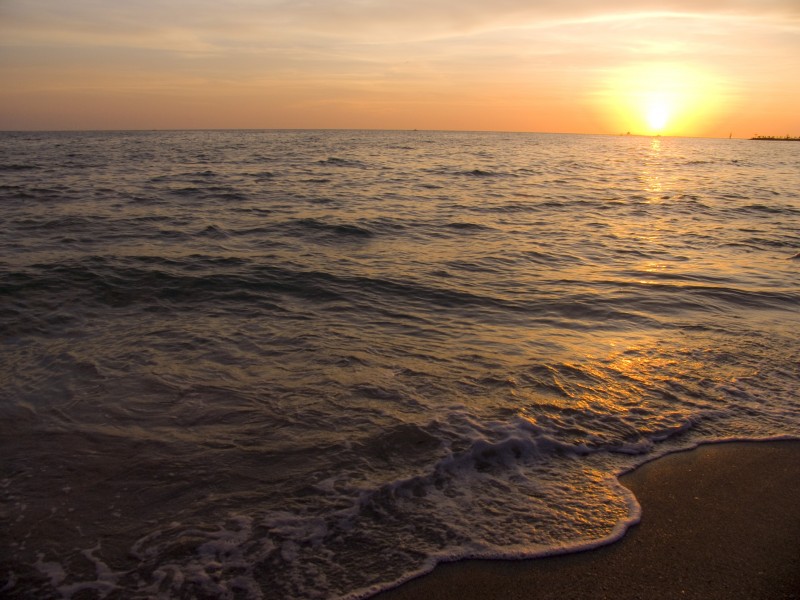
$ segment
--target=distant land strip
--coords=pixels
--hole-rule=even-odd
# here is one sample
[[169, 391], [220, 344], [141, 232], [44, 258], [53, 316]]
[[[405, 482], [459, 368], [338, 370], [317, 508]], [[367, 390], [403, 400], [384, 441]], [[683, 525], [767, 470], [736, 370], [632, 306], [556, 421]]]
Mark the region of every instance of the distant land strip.
[[771, 136], [757, 136], [750, 138], [751, 140], [774, 141], [800, 141], [800, 137], [784, 136], [785, 137]]

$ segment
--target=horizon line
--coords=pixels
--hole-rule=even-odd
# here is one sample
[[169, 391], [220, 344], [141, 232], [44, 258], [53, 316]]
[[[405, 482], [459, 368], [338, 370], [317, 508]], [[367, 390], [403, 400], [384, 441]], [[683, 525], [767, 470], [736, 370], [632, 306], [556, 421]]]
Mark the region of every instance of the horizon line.
[[757, 134], [747, 137], [717, 136], [700, 136], [634, 133], [628, 132], [612, 133], [562, 131], [557, 132], [549, 131], [495, 130], [445, 129], [390, 128], [350, 127], [236, 127], [232, 128], [220, 127], [178, 127], [174, 128], [108, 128], [86, 129], [77, 128], [53, 129], [0, 129], [0, 133], [86, 133], [139, 132], [160, 132], [243, 131], [337, 131], [404, 132], [455, 133], [493, 133], [547, 135], [582, 135], [586, 136], [668, 138], [697, 139], [730, 139], [749, 140], [757, 136]]

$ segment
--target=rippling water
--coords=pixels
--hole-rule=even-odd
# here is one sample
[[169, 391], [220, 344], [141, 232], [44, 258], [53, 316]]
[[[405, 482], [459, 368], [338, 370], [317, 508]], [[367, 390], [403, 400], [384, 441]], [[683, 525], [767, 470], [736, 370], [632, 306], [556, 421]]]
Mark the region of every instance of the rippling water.
[[800, 276], [800, 154], [793, 144], [724, 140], [440, 132], [204, 131], [196, 132], [0, 133], [0, 378], [0, 508], [6, 525], [0, 536], [0, 589], [9, 597], [67, 597], [86, 592], [134, 597], [358, 597], [430, 569], [438, 561], [467, 556], [532, 556], [599, 544], [620, 535], [639, 510], [614, 475], [659, 454], [716, 439], [800, 436]]

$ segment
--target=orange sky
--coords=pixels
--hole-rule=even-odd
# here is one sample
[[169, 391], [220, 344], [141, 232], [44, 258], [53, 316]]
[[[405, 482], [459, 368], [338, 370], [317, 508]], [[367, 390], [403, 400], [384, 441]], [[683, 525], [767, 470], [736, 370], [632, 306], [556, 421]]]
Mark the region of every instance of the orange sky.
[[344, 128], [493, 130], [717, 136], [800, 135], [800, 0], [536, 0], [232, 0], [124, 0], [0, 0], [0, 129], [277, 128]]

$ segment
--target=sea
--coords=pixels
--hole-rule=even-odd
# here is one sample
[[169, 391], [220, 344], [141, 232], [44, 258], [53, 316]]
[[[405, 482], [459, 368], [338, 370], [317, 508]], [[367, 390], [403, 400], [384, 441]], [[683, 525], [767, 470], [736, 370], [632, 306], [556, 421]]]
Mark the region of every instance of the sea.
[[0, 594], [9, 598], [364, 598], [459, 558], [530, 558], [594, 547], [616, 540], [641, 517], [638, 502], [616, 477], [655, 457], [717, 440], [800, 439], [800, 144], [729, 139], [422, 131], [237, 130], [229, 131], [0, 132]]

